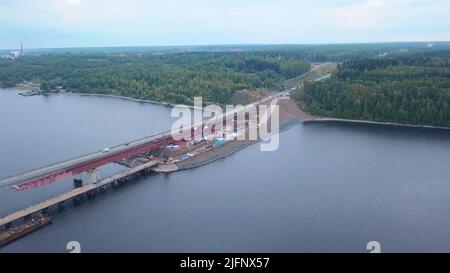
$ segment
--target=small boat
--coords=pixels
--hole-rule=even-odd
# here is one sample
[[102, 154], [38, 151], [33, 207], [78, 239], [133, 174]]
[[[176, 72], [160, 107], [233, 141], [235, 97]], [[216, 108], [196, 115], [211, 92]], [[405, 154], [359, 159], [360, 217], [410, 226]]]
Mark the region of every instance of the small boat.
[[39, 92], [35, 91], [27, 91], [25, 92], [18, 93], [22, 96], [34, 96], [39, 95]]

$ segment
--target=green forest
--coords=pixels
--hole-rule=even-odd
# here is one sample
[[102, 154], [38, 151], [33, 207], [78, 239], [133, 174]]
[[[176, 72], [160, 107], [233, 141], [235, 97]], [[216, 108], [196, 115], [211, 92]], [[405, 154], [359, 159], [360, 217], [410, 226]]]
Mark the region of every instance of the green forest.
[[338, 72], [328, 80], [306, 83], [303, 88], [297, 91], [293, 97], [299, 101], [302, 108], [307, 112], [321, 116], [368, 120], [386, 122], [393, 122], [407, 124], [423, 124], [441, 126], [450, 126], [450, 50], [445, 50], [381, 58], [369, 58], [350, 60], [345, 62], [338, 66]]
[[295, 54], [289, 54], [281, 52], [188, 52], [166, 53], [124, 53], [80, 52], [78, 53], [48, 54], [25, 56], [14, 61], [5, 59], [0, 59], [0, 87], [13, 87], [22, 82], [29, 81], [40, 83], [42, 92], [54, 92], [59, 87], [71, 92], [121, 95], [134, 98], [187, 104], [191, 103], [194, 96], [202, 96], [205, 102], [228, 103], [237, 90], [254, 90], [260, 88], [268, 88], [277, 90], [281, 88], [283, 80], [301, 75], [310, 69], [310, 63], [297, 58]]
[[43, 92], [56, 92], [62, 89], [69, 92], [119, 95], [128, 97], [173, 103], [191, 104], [194, 96], [202, 96], [205, 103], [245, 103], [253, 98], [248, 91], [264, 89], [273, 90], [282, 90], [284, 81], [307, 72], [313, 62], [338, 62], [338, 72], [329, 79], [316, 82], [309, 82], [292, 94], [306, 112], [323, 116], [414, 124], [450, 126], [450, 43], [394, 43], [372, 44], [320, 45], [190, 46], [178, 47], [97, 48], [30, 50], [18, 60], [0, 59], [0, 88], [12, 87], [25, 82], [39, 83]]

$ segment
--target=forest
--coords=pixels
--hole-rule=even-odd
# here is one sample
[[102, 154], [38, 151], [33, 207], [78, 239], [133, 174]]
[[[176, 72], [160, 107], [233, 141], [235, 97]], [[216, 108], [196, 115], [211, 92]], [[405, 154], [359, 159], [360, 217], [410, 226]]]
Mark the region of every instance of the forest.
[[405, 124], [422, 124], [440, 126], [450, 126], [450, 50], [428, 52], [380, 58], [369, 58], [350, 60], [339, 65], [337, 73], [327, 80], [306, 83], [303, 88], [299, 90], [292, 96], [299, 101], [302, 108], [307, 112], [321, 116], [368, 120], [386, 122], [393, 122]]
[[310, 63], [302, 60], [291, 54], [275, 52], [218, 52], [128, 53], [79, 52], [75, 53], [27, 55], [16, 60], [0, 59], [0, 88], [13, 87], [22, 82], [32, 81], [40, 84], [42, 92], [55, 92], [59, 88], [71, 92], [121, 95], [134, 98], [185, 104], [191, 103], [194, 96], [202, 96], [205, 102], [212, 102], [226, 104], [237, 90], [254, 90], [260, 88], [267, 88], [277, 90], [281, 89], [283, 80], [303, 74], [310, 69]]
[[308, 82], [291, 95], [306, 112], [322, 116], [416, 124], [450, 126], [450, 43], [395, 43], [373, 44], [321, 45], [202, 46], [68, 49], [30, 50], [18, 60], [0, 59], [0, 88], [13, 87], [24, 82], [39, 83], [43, 92], [56, 92], [62, 89], [69, 92], [108, 94], [173, 103], [191, 104], [194, 96], [202, 96], [205, 103], [245, 103], [251, 97], [247, 91], [260, 90], [282, 90], [283, 82], [287, 79], [296, 77], [308, 71], [312, 63], [330, 61], [339, 63], [338, 72], [329, 79], [316, 82]]

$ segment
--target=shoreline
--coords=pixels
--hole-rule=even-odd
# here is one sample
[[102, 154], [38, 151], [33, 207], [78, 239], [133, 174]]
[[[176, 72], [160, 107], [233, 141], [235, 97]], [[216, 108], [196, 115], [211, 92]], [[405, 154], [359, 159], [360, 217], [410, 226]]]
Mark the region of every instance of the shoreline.
[[[389, 126], [413, 128], [431, 129], [450, 130], [450, 127], [432, 125], [420, 124], [406, 124], [391, 122], [386, 122], [366, 120], [350, 119], [341, 118], [321, 117], [314, 116], [310, 114], [305, 112], [299, 108], [300, 111], [304, 114], [306, 118], [301, 121], [304, 123], [318, 123], [331, 122], [354, 123], [362, 124], [381, 125], [385, 125]], [[80, 96], [101, 97], [112, 98], [130, 101], [134, 102], [147, 103], [151, 104], [164, 106], [169, 107], [175, 107], [178, 105], [172, 103], [155, 101], [142, 99], [138, 99], [119, 95], [106, 94], [88, 93], [61, 92], [60, 92], [56, 93], [47, 93], [39, 94], [44, 96], [51, 95], [57, 95]], [[8, 88], [0, 89], [0, 90], [23, 91], [18, 88], [14, 87], [15, 88]], [[189, 109], [198, 109], [194, 106], [186, 105]], [[205, 111], [205, 108], [202, 109]]]
[[295, 102], [300, 113], [300, 119], [302, 119], [302, 123], [325, 123], [329, 122], [350, 123], [364, 124], [375, 125], [382, 125], [394, 127], [414, 128], [429, 129], [450, 130], [450, 127], [433, 125], [421, 124], [406, 124], [393, 122], [381, 121], [376, 121], [360, 119], [332, 118], [334, 117], [319, 116], [313, 115], [303, 110], [299, 107], [297, 102], [293, 100]]
[[441, 126], [429, 125], [404, 124], [392, 122], [383, 122], [367, 120], [348, 119], [340, 118], [329, 118], [323, 117], [325, 118], [311, 118], [304, 120], [303, 119], [303, 123], [323, 123], [330, 122], [351, 123], [363, 124], [378, 125], [383, 125], [395, 127], [417, 128], [428, 129], [450, 130], [450, 127]]
[[[58, 95], [77, 96], [98, 97], [112, 98], [142, 103], [147, 103], [151, 104], [164, 106], [169, 107], [175, 107], [179, 104], [175, 104], [167, 102], [162, 102], [150, 100], [142, 99], [138, 99], [130, 97], [127, 97], [119, 95], [108, 94], [88, 93], [84, 93], [64, 92], [60, 92], [56, 93], [46, 93], [40, 94], [44, 96], [51, 95]], [[192, 106], [187, 106], [191, 109], [196, 109], [196, 107]]]
[[[124, 100], [141, 103], [145, 103], [164, 106], [167, 107], [175, 107], [179, 105], [180, 104], [176, 104], [167, 102], [157, 101], [142, 99], [137, 99], [135, 98], [118, 95], [109, 94], [87, 93], [65, 92], [58, 92], [54, 93], [41, 93], [38, 95], [46, 96], [55, 95], [76, 96], [97, 97], [112, 98]], [[11, 91], [16, 91], [18, 92], [23, 91], [18, 87], [14, 87], [12, 88], [8, 88], [0, 89], [0, 90]], [[191, 109], [197, 109], [197, 107], [188, 105], [185, 105]], [[205, 106], [203, 109], [205, 112]]]

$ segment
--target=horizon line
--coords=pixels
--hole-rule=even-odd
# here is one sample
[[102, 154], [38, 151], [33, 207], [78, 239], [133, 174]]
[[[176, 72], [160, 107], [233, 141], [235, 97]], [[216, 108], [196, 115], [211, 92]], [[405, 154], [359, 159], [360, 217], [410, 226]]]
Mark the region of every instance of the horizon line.
[[[164, 45], [127, 45], [93, 46], [74, 46], [52, 47], [39, 47], [23, 48], [30, 50], [46, 50], [69, 49], [90, 49], [113, 48], [156, 48], [158, 47], [165, 48], [198, 47], [214, 47], [237, 46], [315, 46], [338, 45], [354, 45], [387, 44], [402, 44], [425, 43], [450, 43], [450, 40], [419, 40], [413, 41], [389, 41], [367, 42], [347, 42], [313, 43], [237, 43], [197, 44], [176, 44], [172, 45], [168, 44]], [[19, 47], [14, 49], [12, 48], [0, 48], [0, 51], [10, 51], [16, 50], [21, 48]], [[18, 45], [26, 43], [22, 42]]]

